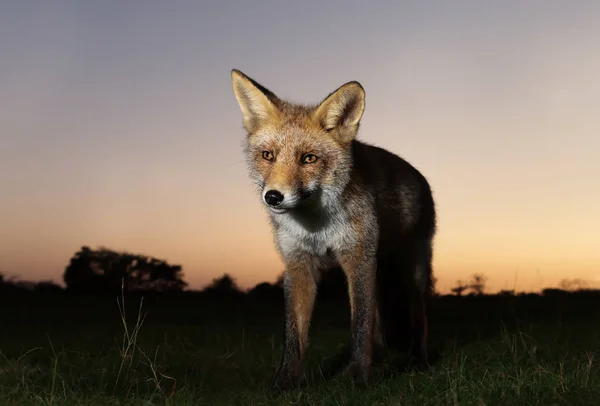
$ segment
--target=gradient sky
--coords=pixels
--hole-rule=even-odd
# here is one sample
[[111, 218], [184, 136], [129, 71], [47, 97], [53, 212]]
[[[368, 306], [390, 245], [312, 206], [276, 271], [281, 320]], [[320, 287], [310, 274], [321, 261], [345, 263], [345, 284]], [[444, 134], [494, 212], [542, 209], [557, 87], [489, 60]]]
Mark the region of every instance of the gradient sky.
[[19, 0], [0, 4], [0, 271], [25, 279], [62, 281], [62, 273], [72, 254], [84, 245], [143, 253], [183, 265], [187, 281], [196, 289], [227, 271], [244, 287], [275, 278], [283, 268], [274, 248], [266, 215], [248, 177], [242, 150], [242, 117], [231, 87], [230, 70], [237, 67], [279, 95], [300, 102], [317, 102], [346, 81], [359, 80], [366, 90], [366, 106], [359, 137], [403, 156], [424, 173], [432, 185], [440, 216], [435, 248], [435, 270], [441, 291], [450, 288], [456, 280], [481, 271], [488, 276], [490, 289], [534, 290], [555, 285], [563, 278], [579, 278], [600, 283], [600, 112], [600, 2], [539, 0], [483, 1], [189, 1], [40, 1]]

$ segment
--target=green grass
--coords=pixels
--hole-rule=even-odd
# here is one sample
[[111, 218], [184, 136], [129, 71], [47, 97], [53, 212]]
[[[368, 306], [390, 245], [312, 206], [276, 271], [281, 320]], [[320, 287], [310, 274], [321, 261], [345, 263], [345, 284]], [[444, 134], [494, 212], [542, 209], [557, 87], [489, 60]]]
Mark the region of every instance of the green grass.
[[281, 394], [270, 389], [270, 382], [280, 356], [282, 337], [283, 309], [280, 303], [227, 303], [195, 297], [173, 297], [145, 298], [140, 306], [140, 300], [125, 298], [125, 314], [115, 298], [73, 298], [26, 297], [0, 301], [0, 403], [10, 405], [234, 405], [299, 404], [364, 405], [460, 405], [597, 404], [600, 400], [600, 371], [599, 367], [600, 323], [598, 298], [569, 297], [552, 299], [542, 297], [482, 298], [443, 298], [432, 304], [430, 333], [432, 352], [439, 352], [439, 357], [430, 369], [422, 373], [403, 371], [404, 354], [394, 354], [385, 364], [375, 366], [370, 386], [362, 389], [328, 374], [326, 366], [348, 341], [346, 309], [326, 303], [317, 304], [301, 388]]

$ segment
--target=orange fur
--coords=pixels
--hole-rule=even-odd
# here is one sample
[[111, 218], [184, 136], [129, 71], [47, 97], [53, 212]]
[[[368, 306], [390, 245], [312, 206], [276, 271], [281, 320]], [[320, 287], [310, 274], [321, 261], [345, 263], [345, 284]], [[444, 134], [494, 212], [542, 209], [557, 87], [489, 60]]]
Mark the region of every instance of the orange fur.
[[346, 373], [365, 383], [369, 377], [374, 350], [379, 350], [394, 332], [394, 320], [401, 304], [396, 300], [399, 295], [406, 298], [412, 306], [414, 353], [418, 360], [426, 363], [427, 322], [423, 300], [431, 288], [432, 243], [435, 232], [435, 208], [429, 184], [420, 172], [403, 159], [383, 149], [366, 144], [356, 139], [365, 106], [365, 91], [359, 83], [354, 81], [341, 86], [316, 105], [303, 105], [287, 102], [239, 71], [232, 70], [233, 89], [243, 115], [244, 127], [247, 133], [245, 147], [250, 175], [257, 185], [269, 214], [277, 248], [285, 264], [284, 289], [286, 301], [286, 322], [283, 358], [277, 374], [276, 386], [283, 387], [296, 383], [299, 377], [301, 361], [308, 342], [308, 330], [320, 271], [340, 265], [347, 277], [351, 307], [351, 358]]

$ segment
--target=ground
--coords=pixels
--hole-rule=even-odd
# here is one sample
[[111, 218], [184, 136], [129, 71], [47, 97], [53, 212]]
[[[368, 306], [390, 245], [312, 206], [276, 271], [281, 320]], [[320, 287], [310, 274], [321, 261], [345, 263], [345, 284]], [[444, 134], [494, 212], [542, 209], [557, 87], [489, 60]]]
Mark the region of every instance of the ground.
[[116, 297], [77, 297], [64, 294], [28, 295], [0, 299], [0, 403], [20, 405], [236, 405], [296, 404], [367, 405], [426, 405], [597, 404], [600, 398], [600, 301], [597, 294], [591, 295], [452, 297], [436, 298], [431, 305], [430, 328], [430, 348], [435, 357], [430, 369], [421, 373], [404, 370], [402, 353], [393, 354], [387, 362], [374, 368], [373, 380], [368, 388], [359, 388], [328, 373], [328, 366], [349, 340], [347, 308], [334, 303], [318, 302], [301, 387], [286, 393], [273, 392], [270, 383], [281, 354], [283, 311], [282, 303], [208, 298], [192, 295], [145, 297], [141, 304], [138, 298], [125, 298], [126, 318], [121, 317], [122, 304]]

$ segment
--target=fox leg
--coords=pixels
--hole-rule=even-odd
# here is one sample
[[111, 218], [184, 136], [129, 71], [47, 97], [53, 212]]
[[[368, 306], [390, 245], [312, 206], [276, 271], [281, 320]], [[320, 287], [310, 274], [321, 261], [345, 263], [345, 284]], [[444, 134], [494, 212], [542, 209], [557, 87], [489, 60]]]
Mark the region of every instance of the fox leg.
[[381, 361], [385, 358], [386, 352], [386, 345], [383, 332], [383, 328], [381, 316], [381, 313], [378, 302], [376, 302], [375, 316], [373, 326], [373, 360], [377, 362]]
[[428, 339], [428, 325], [425, 302], [423, 297], [419, 296], [413, 301], [412, 320], [413, 340], [412, 351], [412, 355], [418, 367], [423, 367], [427, 366], [428, 362], [427, 339]]
[[360, 259], [360, 255], [350, 254], [341, 256], [340, 263], [347, 277], [351, 312], [351, 335], [350, 348], [351, 354], [350, 363], [345, 373], [359, 382], [366, 383], [369, 377], [372, 361], [374, 335], [376, 323], [376, 261], [374, 256]]
[[309, 260], [304, 261], [292, 261], [288, 262], [284, 276], [285, 316], [284, 348], [281, 363], [276, 373], [274, 385], [280, 389], [284, 389], [297, 383], [300, 376], [302, 359], [308, 342], [308, 332], [317, 289], [314, 269]]
[[425, 299], [428, 289], [430, 270], [428, 263], [418, 263], [415, 270], [415, 285], [413, 289], [413, 296], [411, 301], [412, 341], [412, 355], [418, 367], [422, 368], [428, 366], [428, 353], [427, 349], [428, 333], [428, 324]]

